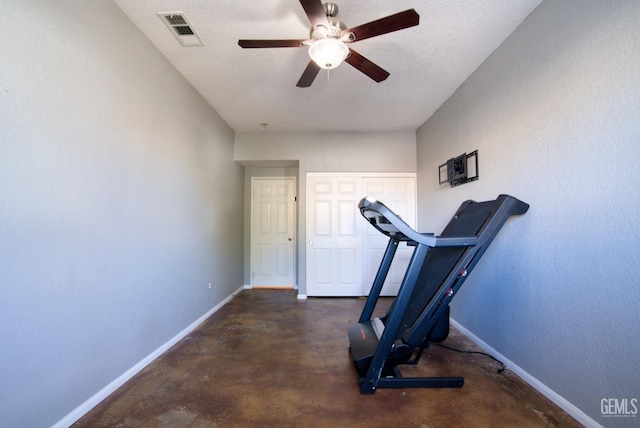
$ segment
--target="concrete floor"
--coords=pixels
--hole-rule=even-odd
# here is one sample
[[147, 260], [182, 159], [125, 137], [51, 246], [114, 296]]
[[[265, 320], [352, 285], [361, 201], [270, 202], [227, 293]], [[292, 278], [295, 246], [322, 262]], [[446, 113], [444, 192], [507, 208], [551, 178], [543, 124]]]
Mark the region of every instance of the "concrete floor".
[[[76, 423], [75, 427], [329, 427], [578, 427], [578, 423], [508, 370], [498, 375], [499, 364], [490, 358], [475, 354], [464, 354], [433, 346], [426, 351], [417, 367], [408, 367], [401, 369], [406, 376], [465, 376], [463, 388], [443, 389], [380, 389], [373, 395], [360, 395], [355, 370], [349, 356], [346, 327], [356, 322], [365, 300], [354, 298], [311, 298], [297, 301], [294, 291], [248, 290], [241, 293], [195, 330]], [[480, 350], [454, 328], [444, 344], [460, 349]], [[382, 311], [389, 301], [379, 303]]]

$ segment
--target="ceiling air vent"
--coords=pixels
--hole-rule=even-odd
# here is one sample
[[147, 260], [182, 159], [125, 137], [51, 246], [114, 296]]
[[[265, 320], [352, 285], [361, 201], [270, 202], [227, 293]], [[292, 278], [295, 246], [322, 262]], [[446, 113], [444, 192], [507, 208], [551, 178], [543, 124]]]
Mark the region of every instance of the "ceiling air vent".
[[158, 14], [163, 21], [182, 45], [186, 47], [205, 46], [202, 40], [190, 24], [182, 12], [159, 12]]

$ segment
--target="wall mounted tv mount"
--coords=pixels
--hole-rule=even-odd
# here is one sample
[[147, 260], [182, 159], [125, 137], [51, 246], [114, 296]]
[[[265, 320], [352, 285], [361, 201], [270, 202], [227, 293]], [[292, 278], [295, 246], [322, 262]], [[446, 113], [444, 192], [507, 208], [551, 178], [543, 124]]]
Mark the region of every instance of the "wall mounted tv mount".
[[[439, 184], [450, 183], [450, 186], [453, 187], [472, 181], [478, 180], [479, 176], [478, 163], [478, 151], [476, 150], [468, 154], [464, 153], [454, 158], [449, 159], [446, 163], [440, 165], [438, 173], [439, 177]], [[470, 162], [470, 158], [474, 158]]]

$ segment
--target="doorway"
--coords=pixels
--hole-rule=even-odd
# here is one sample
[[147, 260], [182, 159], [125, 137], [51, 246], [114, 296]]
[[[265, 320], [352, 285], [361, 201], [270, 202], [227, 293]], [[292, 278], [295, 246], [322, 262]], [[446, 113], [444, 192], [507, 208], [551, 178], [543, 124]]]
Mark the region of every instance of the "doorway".
[[295, 251], [297, 239], [295, 226], [296, 210], [296, 191], [295, 178], [291, 177], [265, 178], [253, 176], [251, 186], [251, 249], [250, 262], [251, 286], [255, 288], [295, 288]]

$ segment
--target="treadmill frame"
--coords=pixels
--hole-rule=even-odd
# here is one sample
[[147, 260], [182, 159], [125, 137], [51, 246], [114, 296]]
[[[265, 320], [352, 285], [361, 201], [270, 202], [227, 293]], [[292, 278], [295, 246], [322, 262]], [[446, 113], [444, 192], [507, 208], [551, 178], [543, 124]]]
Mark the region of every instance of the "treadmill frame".
[[[525, 213], [529, 206], [525, 203], [508, 195], [500, 195], [493, 203], [490, 214], [476, 236], [452, 237], [436, 237], [431, 234], [421, 234], [412, 229], [385, 205], [372, 199], [365, 198], [360, 201], [359, 208], [363, 216], [375, 227], [390, 238], [370, 292], [359, 319], [359, 324], [370, 320], [376, 305], [399, 243], [403, 241], [416, 246], [398, 293], [387, 317], [384, 330], [365, 376], [359, 379], [360, 392], [364, 394], [374, 393], [377, 388], [426, 388], [463, 387], [464, 377], [403, 377], [398, 366], [388, 367], [386, 363], [392, 351], [393, 346], [399, 335], [404, 315], [417, 284], [428, 253], [434, 247], [464, 247], [465, 251], [440, 285], [415, 322], [402, 335], [403, 341], [419, 350], [416, 358], [406, 363], [415, 365], [428, 341], [427, 334], [443, 314], [450, 302], [506, 221], [512, 215]], [[466, 208], [471, 201], [465, 201], [458, 210], [454, 218]]]

